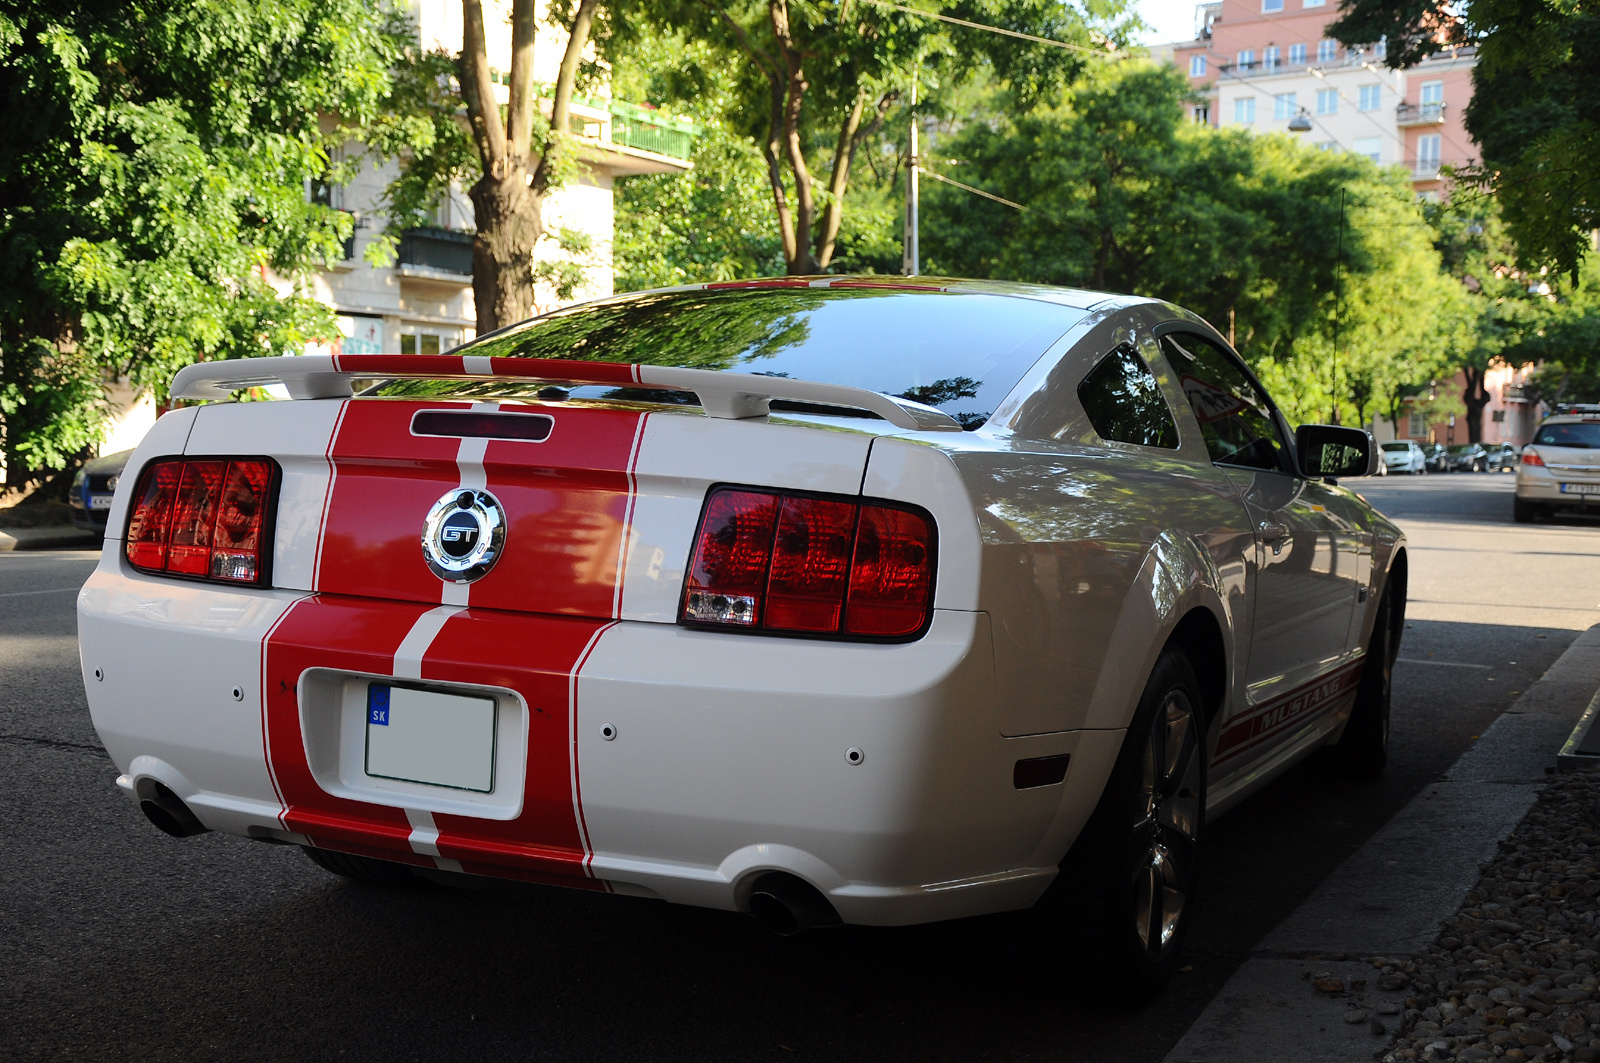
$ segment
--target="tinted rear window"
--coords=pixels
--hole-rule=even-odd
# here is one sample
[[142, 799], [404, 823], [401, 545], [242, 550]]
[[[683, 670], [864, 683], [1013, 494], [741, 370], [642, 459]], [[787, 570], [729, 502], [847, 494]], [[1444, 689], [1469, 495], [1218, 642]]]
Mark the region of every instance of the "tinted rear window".
[[1405, 452], [1410, 450], [1411, 444], [1403, 442], [1388, 442], [1381, 444], [1381, 448], [1386, 451], [1395, 452]]
[[1537, 445], [1545, 445], [1586, 448], [1600, 448], [1600, 423], [1575, 422], [1548, 424], [1541, 426], [1532, 442]]
[[[943, 410], [971, 429], [980, 425], [1046, 350], [1086, 315], [1086, 311], [1037, 300], [985, 294], [800, 287], [657, 293], [559, 311], [456, 350], [462, 354], [654, 364], [765, 374], [850, 386], [911, 399]], [[661, 393], [581, 387], [574, 397], [611, 397], [661, 401]]]

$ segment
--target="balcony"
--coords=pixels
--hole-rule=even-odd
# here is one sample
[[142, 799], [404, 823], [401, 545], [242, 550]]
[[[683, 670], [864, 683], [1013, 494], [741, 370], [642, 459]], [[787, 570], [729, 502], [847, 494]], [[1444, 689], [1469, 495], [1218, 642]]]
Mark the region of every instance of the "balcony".
[[695, 124], [663, 115], [659, 112], [618, 100], [609, 101], [611, 142], [675, 159], [688, 160], [692, 155], [695, 138], [700, 134], [700, 128]]
[[449, 229], [428, 227], [404, 230], [397, 251], [401, 275], [470, 284], [473, 271], [473, 234]]
[[1443, 124], [1445, 117], [1445, 104], [1441, 102], [1420, 104], [1402, 103], [1396, 107], [1397, 125], [1401, 127], [1411, 127]]

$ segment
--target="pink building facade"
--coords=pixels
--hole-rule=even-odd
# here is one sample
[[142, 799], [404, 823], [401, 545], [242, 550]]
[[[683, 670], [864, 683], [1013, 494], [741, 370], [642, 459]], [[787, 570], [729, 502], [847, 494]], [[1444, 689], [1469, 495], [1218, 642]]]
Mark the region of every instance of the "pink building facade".
[[1220, 0], [1197, 7], [1197, 39], [1173, 47], [1172, 58], [1207, 101], [1195, 107], [1193, 118], [1217, 127], [1240, 126], [1256, 132], [1291, 132], [1290, 123], [1311, 128], [1297, 133], [1322, 150], [1352, 151], [1369, 157], [1382, 166], [1404, 166], [1418, 194], [1437, 199], [1441, 193], [1440, 167], [1474, 162], [1478, 155], [1461, 121], [1472, 90], [1473, 49], [1462, 49], [1436, 56], [1409, 70], [1395, 71], [1383, 66], [1384, 42], [1348, 49], [1327, 35], [1327, 27], [1338, 15], [1338, 5], [1327, 0]]
[[[1498, 362], [1486, 371], [1484, 386], [1490, 400], [1482, 412], [1480, 441], [1484, 443], [1509, 443], [1520, 447], [1530, 441], [1545, 412], [1542, 404], [1529, 401], [1526, 392], [1526, 384], [1535, 367], [1530, 363], [1517, 367]], [[1413, 408], [1401, 416], [1400, 424], [1393, 426], [1393, 437], [1447, 445], [1469, 442], [1471, 438], [1463, 415], [1433, 418]], [[1461, 396], [1466, 386], [1464, 374], [1458, 373], [1452, 380], [1438, 382], [1436, 389], [1439, 395]], [[1388, 426], [1380, 420], [1374, 426], [1379, 439], [1391, 438], [1384, 430]]]

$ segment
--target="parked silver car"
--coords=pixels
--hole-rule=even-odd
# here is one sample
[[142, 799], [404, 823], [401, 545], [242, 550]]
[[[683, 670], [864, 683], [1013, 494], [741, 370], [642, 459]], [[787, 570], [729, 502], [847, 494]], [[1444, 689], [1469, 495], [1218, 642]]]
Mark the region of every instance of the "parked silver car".
[[1560, 408], [1566, 411], [1548, 418], [1541, 424], [1532, 441], [1523, 451], [1518, 469], [1513, 511], [1514, 520], [1526, 523], [1541, 515], [1547, 516], [1560, 509], [1600, 510], [1600, 405]]

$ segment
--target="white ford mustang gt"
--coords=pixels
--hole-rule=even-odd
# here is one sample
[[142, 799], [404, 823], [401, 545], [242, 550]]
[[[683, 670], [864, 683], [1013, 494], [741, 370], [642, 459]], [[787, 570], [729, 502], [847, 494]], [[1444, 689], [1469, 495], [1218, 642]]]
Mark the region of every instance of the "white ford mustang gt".
[[1375, 449], [1363, 431], [1288, 424], [1223, 338], [1193, 314], [1152, 299], [984, 282], [826, 278], [726, 284], [635, 294], [565, 309], [477, 339], [449, 355], [268, 358], [192, 365], [174, 379], [176, 399], [224, 399], [241, 389], [281, 384], [292, 401], [192, 404], [164, 415], [133, 456], [116, 492], [101, 562], [78, 598], [82, 664], [93, 720], [130, 793], [156, 826], [178, 837], [212, 829], [299, 847], [326, 869], [363, 881], [472, 875], [545, 882], [748, 912], [782, 932], [820, 923], [903, 924], [1035, 907], [1047, 943], [1131, 988], [1159, 986], [1177, 961], [1206, 822], [1317, 749], [1357, 774], [1381, 770], [1387, 752], [1390, 675], [1404, 621], [1406, 562], [1400, 531], [1334, 478], [1371, 473]]

